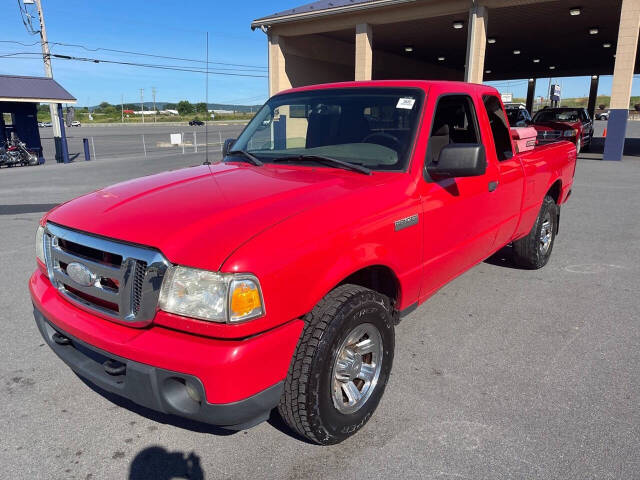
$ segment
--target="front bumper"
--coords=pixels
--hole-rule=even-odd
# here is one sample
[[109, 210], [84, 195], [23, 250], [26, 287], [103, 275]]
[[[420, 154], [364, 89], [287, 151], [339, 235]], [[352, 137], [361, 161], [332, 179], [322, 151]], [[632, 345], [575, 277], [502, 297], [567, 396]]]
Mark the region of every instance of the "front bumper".
[[[38, 310], [34, 308], [34, 316], [40, 332], [47, 343], [52, 349], [76, 374], [100, 388], [155, 411], [185, 417], [189, 419], [232, 429], [241, 429], [248, 428], [268, 419], [270, 411], [277, 405], [283, 389], [282, 381], [244, 400], [226, 404], [211, 404], [206, 401], [204, 387], [201, 381], [194, 376], [155, 367], [116, 356], [87, 344], [54, 327]], [[107, 373], [106, 362], [112, 373]]]
[[[237, 340], [223, 340], [203, 337], [152, 325], [146, 329], [131, 328], [99, 318], [74, 306], [63, 298], [39, 270], [32, 275], [29, 283], [36, 322], [43, 337], [56, 354], [80, 376], [101, 388], [154, 410], [229, 428], [245, 428], [267, 418], [271, 409], [277, 405], [287, 371], [304, 322], [296, 320], [256, 336]], [[124, 366], [124, 374], [113, 375], [106, 372], [104, 364], [110, 360]], [[55, 333], [69, 339], [69, 344], [62, 345], [54, 340]]]

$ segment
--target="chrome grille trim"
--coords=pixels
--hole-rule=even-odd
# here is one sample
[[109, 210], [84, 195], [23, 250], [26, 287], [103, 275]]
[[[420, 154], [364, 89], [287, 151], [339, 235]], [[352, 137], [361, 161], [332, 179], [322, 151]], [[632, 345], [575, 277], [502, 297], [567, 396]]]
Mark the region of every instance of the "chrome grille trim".
[[538, 132], [537, 137], [540, 140], [555, 140], [562, 137], [563, 133], [562, 131], [558, 130], [543, 130]]
[[[50, 281], [58, 290], [62, 296], [81, 308], [110, 320], [132, 326], [144, 326], [149, 324], [155, 316], [163, 277], [170, 264], [161, 253], [153, 249], [136, 246], [83, 233], [51, 223], [46, 224], [44, 238], [44, 250], [47, 269]], [[66, 265], [73, 262], [80, 263], [89, 269], [95, 277], [95, 282], [89, 286], [76, 283], [66, 272]], [[104, 263], [65, 249], [62, 245], [67, 242], [90, 248], [104, 254]], [[121, 265], [110, 264], [106, 261], [114, 255], [122, 257]]]

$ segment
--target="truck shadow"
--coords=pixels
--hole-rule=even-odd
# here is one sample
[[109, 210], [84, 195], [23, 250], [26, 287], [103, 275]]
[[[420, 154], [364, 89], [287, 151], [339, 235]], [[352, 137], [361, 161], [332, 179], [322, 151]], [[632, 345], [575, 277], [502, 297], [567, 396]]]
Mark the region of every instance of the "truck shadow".
[[267, 423], [274, 428], [284, 434], [297, 440], [305, 443], [311, 445], [317, 446], [318, 445], [310, 441], [306, 438], [301, 436], [292, 430], [286, 423], [282, 418], [279, 413], [277, 408], [275, 408], [270, 412], [270, 416]]
[[513, 260], [513, 247], [509, 244], [501, 249], [493, 255], [484, 261], [484, 263], [497, 266], [508, 268], [521, 270], [521, 267], [515, 264]]
[[205, 433], [220, 436], [230, 436], [239, 432], [228, 430], [212, 425], [187, 419], [182, 417], [163, 413], [141, 406], [129, 400], [102, 389], [89, 381], [78, 376], [79, 379], [95, 392], [116, 405], [120, 407], [134, 412], [152, 421], [199, 433]]
[[170, 452], [164, 448], [159, 446], [151, 446], [141, 451], [135, 456], [130, 465], [128, 479], [131, 480], [145, 480], [149, 479], [160, 480], [169, 480], [179, 478], [194, 480], [200, 480], [204, 479], [204, 472], [201, 467], [200, 457], [191, 451], [188, 455], [180, 451]]

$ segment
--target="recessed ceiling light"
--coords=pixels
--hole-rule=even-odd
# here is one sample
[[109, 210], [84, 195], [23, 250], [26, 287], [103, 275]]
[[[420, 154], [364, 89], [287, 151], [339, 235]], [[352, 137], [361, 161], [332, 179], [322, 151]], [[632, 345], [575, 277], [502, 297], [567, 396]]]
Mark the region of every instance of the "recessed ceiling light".
[[599, 33], [599, 29], [597, 28], [590, 28], [589, 30], [589, 34], [594, 35], [598, 34]]
[[492, 70], [488, 69], [484, 71], [486, 72], [484, 73], [488, 74], [492, 73]]
[[578, 7], [574, 7], [569, 10], [570, 15], [573, 16], [577, 16], [581, 14], [581, 9]]
[[407, 45], [409, 46], [405, 46], [404, 49], [405, 52], [409, 53], [413, 52], [414, 49], [413, 46]]
[[534, 58], [533, 61], [533, 63], [540, 63], [540, 59], [538, 58]]
[[518, 55], [522, 52], [521, 51], [516, 49], [517, 50], [513, 50], [513, 54]]
[[611, 43], [607, 43], [609, 42], [603, 44], [604, 49], [605, 48], [609, 48], [611, 47]]
[[553, 66], [549, 66], [550, 71], [551, 70], [555, 70], [556, 67], [552, 65]]
[[489, 44], [494, 44], [496, 43], [496, 39], [494, 38], [488, 38], [487, 41]]
[[454, 21], [453, 24], [452, 23], [454, 29], [462, 29], [464, 27], [464, 23], [461, 21]]
[[445, 57], [443, 56], [441, 56], [436, 59], [439, 61], [444, 61], [445, 59]]

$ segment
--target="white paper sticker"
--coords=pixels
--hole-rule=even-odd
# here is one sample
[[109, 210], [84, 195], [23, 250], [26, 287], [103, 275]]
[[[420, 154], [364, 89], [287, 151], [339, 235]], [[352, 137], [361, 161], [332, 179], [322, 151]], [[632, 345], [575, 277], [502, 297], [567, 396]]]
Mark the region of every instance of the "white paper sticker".
[[399, 99], [396, 108], [407, 109], [412, 109], [415, 103], [415, 99], [410, 97], [404, 97]]

